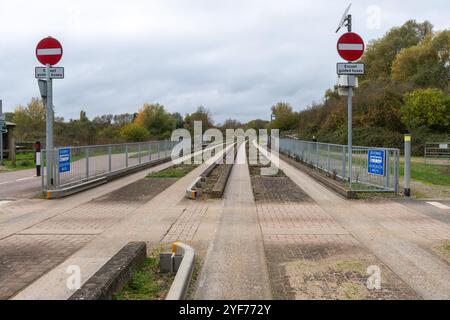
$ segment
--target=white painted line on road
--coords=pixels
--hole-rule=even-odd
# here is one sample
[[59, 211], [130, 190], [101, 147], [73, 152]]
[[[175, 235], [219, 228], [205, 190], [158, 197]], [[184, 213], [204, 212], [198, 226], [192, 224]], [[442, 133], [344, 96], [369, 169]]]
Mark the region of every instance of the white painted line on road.
[[0, 185], [10, 183], [13, 181], [6, 181], [4, 182], [0, 182]]
[[11, 201], [3, 200], [5, 201], [0, 201], [0, 206], [4, 205], [8, 203], [13, 202]]
[[438, 208], [446, 210], [450, 210], [450, 207], [445, 205], [438, 202], [427, 202], [427, 204], [429, 204]]
[[35, 177], [29, 177], [25, 178], [18, 179], [15, 181], [23, 181], [32, 179]]

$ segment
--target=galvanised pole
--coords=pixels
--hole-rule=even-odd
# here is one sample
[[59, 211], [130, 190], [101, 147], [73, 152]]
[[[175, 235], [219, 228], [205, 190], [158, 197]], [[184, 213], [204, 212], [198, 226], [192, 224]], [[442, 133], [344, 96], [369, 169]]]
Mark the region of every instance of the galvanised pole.
[[47, 188], [51, 190], [54, 183], [53, 170], [54, 151], [53, 140], [53, 116], [52, 93], [52, 80], [50, 77], [50, 66], [48, 63], [46, 66], [47, 96], [46, 105], [46, 136], [47, 164], [46, 162], [47, 168]]

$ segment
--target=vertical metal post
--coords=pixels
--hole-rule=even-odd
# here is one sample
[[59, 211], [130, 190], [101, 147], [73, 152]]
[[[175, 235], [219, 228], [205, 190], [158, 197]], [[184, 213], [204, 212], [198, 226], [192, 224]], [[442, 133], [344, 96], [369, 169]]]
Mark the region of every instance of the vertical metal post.
[[90, 178], [89, 177], [89, 149], [87, 146], [86, 151], [86, 179]]
[[149, 156], [149, 162], [151, 162], [152, 158], [151, 151], [152, 153], [152, 150], [151, 143], [148, 144]]
[[320, 167], [320, 163], [319, 148], [320, 146], [317, 142], [315, 143], [316, 147], [316, 167], [318, 168]]
[[46, 153], [45, 153], [45, 149], [44, 151], [40, 153], [41, 163], [42, 164], [40, 170], [41, 168], [41, 191], [45, 190], [44, 189], [44, 176], [45, 174], [44, 169], [45, 165], [44, 158], [44, 153], [48, 158], [48, 154]]
[[386, 190], [388, 191], [390, 187], [390, 157], [389, 150], [385, 150], [386, 157], [385, 162], [386, 160]]
[[54, 164], [53, 162], [54, 158], [53, 151], [54, 153], [53, 146], [53, 108], [52, 99], [53, 101], [52, 92], [52, 80], [50, 77], [50, 66], [48, 63], [46, 66], [47, 98], [46, 101], [46, 150], [48, 150], [47, 159], [47, 188], [51, 190], [51, 186], [54, 184], [53, 177], [53, 168]]
[[342, 146], [342, 177], [344, 181], [346, 178], [346, 153], [345, 146]]
[[328, 144], [327, 147], [327, 171], [330, 172], [331, 172], [330, 163], [330, 144]]
[[125, 147], [125, 167], [128, 168], [128, 144], [126, 144]]
[[[0, 165], [3, 165], [3, 131], [1, 131], [3, 128], [0, 127], [0, 161]], [[2, 107], [2, 100], [0, 100], [0, 120], [4, 120], [3, 116]]]
[[[348, 89], [348, 149], [349, 171], [349, 177], [350, 191], [352, 188], [353, 174], [352, 153], [352, 102], [352, 98], [353, 90], [352, 86], [349, 86]], [[353, 85], [353, 83], [350, 83], [350, 78], [354, 78], [354, 76], [348, 76], [349, 78], [349, 85]], [[350, 29], [351, 31], [351, 26]]]
[[399, 163], [400, 151], [398, 150], [396, 150], [395, 155], [396, 153], [396, 157], [395, 162], [396, 160], [395, 169], [395, 175], [394, 180], [395, 178], [394, 185], [394, 190], [396, 194], [398, 193], [399, 189]]
[[405, 160], [404, 171], [404, 194], [407, 198], [411, 196], [410, 181], [411, 177], [410, 171], [411, 165], [411, 136], [412, 135], [408, 134], [404, 137], [405, 148], [404, 155]]
[[110, 144], [108, 147], [108, 166], [109, 172], [112, 172], [112, 147]]
[[138, 146], [139, 160], [139, 164], [141, 164], [141, 145], [139, 142]]
[[157, 144], [158, 148], [157, 149], [158, 156], [158, 160], [161, 158], [160, 153], [160, 143], [158, 140]]

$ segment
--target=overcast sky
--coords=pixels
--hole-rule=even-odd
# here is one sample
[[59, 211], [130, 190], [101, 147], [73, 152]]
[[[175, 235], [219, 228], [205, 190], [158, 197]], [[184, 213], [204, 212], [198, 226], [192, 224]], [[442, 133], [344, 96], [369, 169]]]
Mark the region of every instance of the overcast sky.
[[[170, 112], [191, 113], [199, 104], [209, 108], [217, 123], [231, 117], [244, 121], [256, 118], [269, 119], [270, 106], [279, 101], [290, 102], [297, 111], [322, 98], [325, 90], [336, 82], [335, 63], [340, 60], [336, 52], [337, 36], [334, 32], [345, 8], [351, 1], [321, 0], [115, 0], [0, 0], [0, 97], [3, 101], [4, 111], [11, 111], [19, 104], [25, 105], [32, 97], [40, 95], [34, 75], [34, 67], [39, 65], [35, 57], [35, 46], [40, 39], [50, 35], [60, 40], [64, 48], [64, 56], [58, 66], [65, 66], [65, 80], [54, 80], [54, 102], [56, 115], [66, 118], [78, 118], [80, 109], [85, 110], [89, 117], [101, 114], [135, 112], [146, 102], [158, 102], [165, 105]], [[437, 30], [449, 28], [450, 4], [449, 0], [406, 0], [402, 1], [382, 0], [353, 1], [354, 31], [360, 33], [366, 41], [382, 36], [390, 27], [402, 25], [407, 19], [430, 20]]]

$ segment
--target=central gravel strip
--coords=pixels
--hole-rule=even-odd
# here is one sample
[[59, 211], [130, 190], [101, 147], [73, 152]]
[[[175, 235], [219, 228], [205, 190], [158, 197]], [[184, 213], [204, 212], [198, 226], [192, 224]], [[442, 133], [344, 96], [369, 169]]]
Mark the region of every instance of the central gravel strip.
[[252, 190], [249, 170], [246, 161], [245, 142], [238, 148], [237, 163], [233, 167], [224, 196], [224, 208], [215, 239], [208, 250], [195, 296], [196, 299], [233, 299], [237, 300], [250, 299], [271, 299], [271, 291], [263, 245], [262, 236], [258, 221]]

